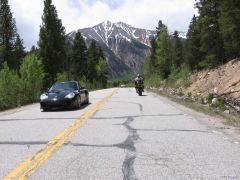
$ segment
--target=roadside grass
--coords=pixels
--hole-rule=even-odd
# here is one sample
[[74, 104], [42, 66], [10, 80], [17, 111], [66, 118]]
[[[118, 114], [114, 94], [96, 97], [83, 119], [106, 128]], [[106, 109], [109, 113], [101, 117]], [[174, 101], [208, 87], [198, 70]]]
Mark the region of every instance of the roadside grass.
[[157, 90], [147, 89], [150, 92], [152, 92], [161, 96], [167, 97], [169, 99], [177, 103], [194, 110], [211, 116], [223, 118], [225, 121], [223, 122], [224, 124], [236, 127], [240, 127], [240, 114], [236, 112], [232, 112], [229, 114], [227, 114], [221, 111], [220, 108], [221, 107], [212, 107], [208, 105], [201, 104], [201, 103], [197, 101], [193, 101], [189, 99], [184, 99], [180, 98], [177, 96], [171, 95], [162, 91]]

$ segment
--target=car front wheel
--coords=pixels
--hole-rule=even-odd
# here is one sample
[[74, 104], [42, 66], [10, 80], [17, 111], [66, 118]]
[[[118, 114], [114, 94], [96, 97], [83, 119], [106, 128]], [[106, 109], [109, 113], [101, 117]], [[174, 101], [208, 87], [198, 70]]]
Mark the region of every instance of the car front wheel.
[[78, 110], [81, 106], [81, 100], [79, 96], [77, 96], [76, 103], [76, 107]]
[[49, 111], [49, 109], [45, 107], [43, 107], [42, 110], [44, 112]]
[[88, 104], [89, 104], [89, 95], [87, 93], [87, 97], [85, 103]]

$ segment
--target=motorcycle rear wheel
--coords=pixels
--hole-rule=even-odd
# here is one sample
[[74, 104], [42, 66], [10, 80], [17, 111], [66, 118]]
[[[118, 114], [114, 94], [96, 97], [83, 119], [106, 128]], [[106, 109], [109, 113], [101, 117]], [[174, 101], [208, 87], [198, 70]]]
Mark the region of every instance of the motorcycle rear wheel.
[[140, 91], [142, 90], [138, 91], [139, 96], [142, 96], [142, 91]]

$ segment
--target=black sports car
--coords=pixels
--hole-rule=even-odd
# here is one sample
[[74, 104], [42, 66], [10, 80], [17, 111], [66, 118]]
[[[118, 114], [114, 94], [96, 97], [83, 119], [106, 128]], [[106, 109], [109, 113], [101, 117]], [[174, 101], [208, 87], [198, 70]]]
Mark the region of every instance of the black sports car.
[[40, 97], [40, 105], [44, 112], [45, 111], [51, 109], [70, 108], [80, 108], [81, 104], [85, 103], [89, 103], [89, 95], [88, 90], [82, 87], [81, 87], [79, 83], [75, 81], [70, 81], [66, 82], [60, 82], [53, 84], [53, 85], [47, 92], [43, 93]]

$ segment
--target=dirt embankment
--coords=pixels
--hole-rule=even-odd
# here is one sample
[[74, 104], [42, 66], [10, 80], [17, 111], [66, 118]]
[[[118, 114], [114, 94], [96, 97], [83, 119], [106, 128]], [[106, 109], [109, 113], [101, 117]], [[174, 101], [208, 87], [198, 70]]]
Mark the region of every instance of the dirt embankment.
[[191, 80], [192, 84], [187, 88], [187, 92], [191, 92], [194, 96], [195, 95], [203, 97], [207, 97], [210, 94], [216, 94], [225, 98], [231, 99], [233, 101], [240, 102], [240, 59], [236, 59], [214, 69], [201, 71], [191, 76]]

